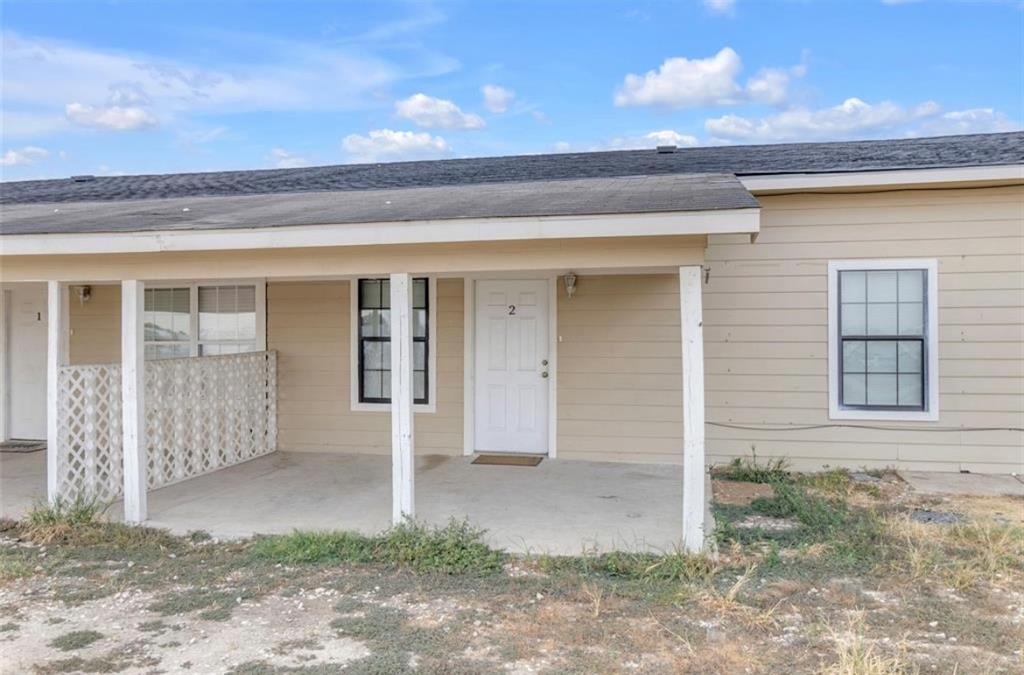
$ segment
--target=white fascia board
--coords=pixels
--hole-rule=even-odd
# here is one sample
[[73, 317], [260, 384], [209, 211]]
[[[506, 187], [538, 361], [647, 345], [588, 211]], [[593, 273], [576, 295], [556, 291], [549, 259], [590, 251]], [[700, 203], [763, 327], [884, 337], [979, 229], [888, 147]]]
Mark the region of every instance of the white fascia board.
[[743, 184], [751, 193], [760, 194], [782, 191], [813, 190], [896, 186], [901, 185], [927, 185], [947, 183], [984, 182], [1024, 182], [1024, 164], [999, 166], [852, 172], [804, 174], [752, 175], [738, 177]]
[[573, 238], [757, 233], [760, 225], [760, 208], [635, 214], [436, 220], [250, 228], [103, 233], [0, 235], [0, 255], [53, 255], [314, 247], [473, 242]]

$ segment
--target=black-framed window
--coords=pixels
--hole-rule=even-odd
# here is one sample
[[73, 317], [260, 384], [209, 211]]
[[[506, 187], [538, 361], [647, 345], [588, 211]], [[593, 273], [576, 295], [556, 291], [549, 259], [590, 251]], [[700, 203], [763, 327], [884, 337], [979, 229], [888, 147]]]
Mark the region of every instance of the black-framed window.
[[[391, 403], [391, 364], [390, 281], [386, 279], [360, 279], [358, 283], [359, 339], [359, 401], [365, 403]], [[427, 278], [416, 278], [412, 280], [413, 303], [412, 318], [413, 340], [413, 384], [414, 404], [428, 404], [429, 360], [429, 287]]]
[[926, 269], [842, 270], [838, 271], [839, 309], [840, 374], [839, 403], [845, 409], [925, 411], [928, 398], [927, 377], [928, 322], [927, 318], [928, 276]]

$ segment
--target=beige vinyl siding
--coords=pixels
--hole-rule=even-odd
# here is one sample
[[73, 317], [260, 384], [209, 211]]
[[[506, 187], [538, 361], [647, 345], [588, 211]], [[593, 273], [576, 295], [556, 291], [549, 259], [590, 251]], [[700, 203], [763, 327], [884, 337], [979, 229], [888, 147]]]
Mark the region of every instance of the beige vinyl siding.
[[[320, 282], [268, 282], [267, 287], [267, 314], [268, 348], [278, 352], [278, 409], [279, 449], [283, 451], [387, 454], [391, 452], [390, 415], [387, 411], [352, 412], [350, 394], [350, 290], [348, 281], [324, 281]], [[417, 413], [415, 419], [415, 440], [417, 454], [460, 454], [462, 450], [463, 326], [463, 281], [459, 279], [440, 279], [437, 283], [437, 374], [437, 413]]]
[[561, 340], [558, 345], [558, 400], [557, 454], [560, 459], [681, 463], [682, 439], [679, 281], [677, 274], [588, 276], [580, 273], [574, 298], [568, 300], [563, 284], [559, 284], [557, 330]]
[[799, 468], [882, 466], [923, 469], [1010, 472], [1024, 469], [1024, 434], [1013, 431], [926, 431], [930, 427], [1023, 427], [1024, 416], [1024, 187], [930, 190], [867, 194], [762, 196], [762, 231], [754, 245], [744, 236], [711, 235], [707, 252], [710, 280], [704, 293], [708, 421], [755, 425], [828, 425], [828, 370], [827, 261], [864, 258], [938, 258], [940, 420], [936, 423], [843, 422], [859, 426], [878, 425], [908, 428], [897, 431], [862, 428], [827, 428], [782, 433], [707, 427], [709, 460], [719, 462], [755, 451], [761, 457], [786, 456]]
[[117, 285], [91, 285], [91, 298], [85, 302], [81, 302], [74, 287], [68, 289], [69, 296], [68, 309], [70, 334], [68, 347], [70, 365], [112, 363], [120, 361], [121, 288]]

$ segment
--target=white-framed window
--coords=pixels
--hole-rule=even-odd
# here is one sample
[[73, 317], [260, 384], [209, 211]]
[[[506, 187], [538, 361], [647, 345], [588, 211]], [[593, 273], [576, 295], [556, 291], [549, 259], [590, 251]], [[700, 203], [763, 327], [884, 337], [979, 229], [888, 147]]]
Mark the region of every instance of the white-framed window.
[[832, 419], [933, 421], [938, 419], [938, 396], [937, 261], [916, 259], [831, 261], [828, 266], [829, 411]]
[[[353, 411], [390, 411], [391, 360], [390, 337], [390, 283], [387, 277], [368, 277], [350, 280], [350, 337], [351, 407]], [[421, 412], [436, 412], [436, 363], [437, 359], [436, 278], [416, 277], [412, 279], [413, 305], [413, 378], [414, 410]]]
[[199, 282], [184, 284], [147, 284], [144, 289], [145, 357], [149, 359], [173, 358], [227, 354], [266, 350], [265, 280], [247, 280], [223, 282]]

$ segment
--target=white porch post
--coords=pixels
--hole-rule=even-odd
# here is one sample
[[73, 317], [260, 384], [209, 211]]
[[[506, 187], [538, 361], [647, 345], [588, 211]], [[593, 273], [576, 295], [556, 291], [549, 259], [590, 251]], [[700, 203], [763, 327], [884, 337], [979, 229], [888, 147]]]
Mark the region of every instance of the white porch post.
[[703, 337], [702, 326], [702, 268], [698, 266], [685, 266], [679, 268], [681, 323], [683, 426], [683, 544], [686, 551], [694, 553], [703, 550], [705, 542], [704, 522], [705, 510], [705, 446]]
[[122, 419], [123, 449], [124, 505], [124, 520], [130, 523], [141, 523], [147, 519], [147, 444], [145, 422], [144, 377], [144, 283], [136, 280], [122, 281], [122, 334], [121, 345], [122, 367]]
[[413, 370], [412, 355], [413, 347], [411, 310], [412, 302], [410, 274], [406, 273], [395, 273], [390, 275], [391, 348], [391, 414], [392, 438], [393, 524], [399, 524], [406, 518], [414, 518], [414, 459], [413, 436]]
[[47, 408], [46, 412], [47, 438], [47, 499], [52, 502], [58, 497], [58, 462], [60, 441], [59, 436], [59, 371], [68, 361], [68, 311], [67, 284], [49, 280], [47, 290]]

